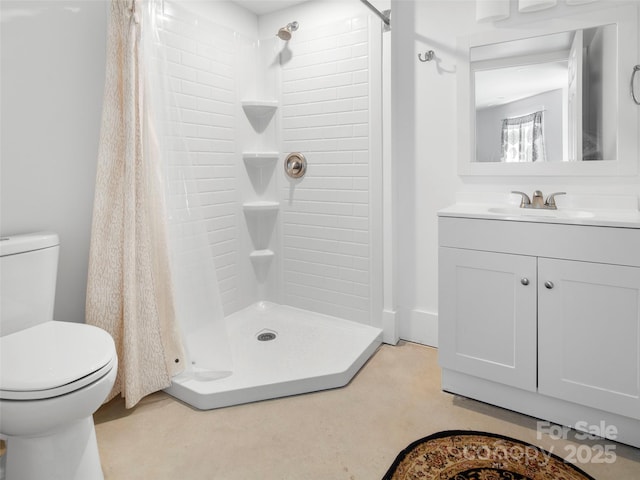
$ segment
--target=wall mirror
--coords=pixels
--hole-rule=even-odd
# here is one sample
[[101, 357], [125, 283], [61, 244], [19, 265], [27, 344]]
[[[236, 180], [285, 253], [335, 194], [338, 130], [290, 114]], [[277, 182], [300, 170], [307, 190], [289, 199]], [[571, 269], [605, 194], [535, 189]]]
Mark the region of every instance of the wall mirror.
[[510, 29], [499, 30], [459, 39], [461, 62], [459, 70], [458, 93], [461, 142], [458, 154], [460, 175], [636, 175], [638, 170], [639, 107], [634, 104], [630, 90], [631, 73], [638, 60], [638, 7], [627, 5]]

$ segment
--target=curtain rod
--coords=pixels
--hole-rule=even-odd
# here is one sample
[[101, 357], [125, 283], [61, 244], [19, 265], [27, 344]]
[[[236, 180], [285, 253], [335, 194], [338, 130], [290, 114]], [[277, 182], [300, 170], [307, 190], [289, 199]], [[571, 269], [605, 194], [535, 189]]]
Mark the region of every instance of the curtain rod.
[[389, 16], [381, 12], [373, 5], [367, 0], [359, 0], [380, 18], [387, 27], [390, 27], [390, 20]]

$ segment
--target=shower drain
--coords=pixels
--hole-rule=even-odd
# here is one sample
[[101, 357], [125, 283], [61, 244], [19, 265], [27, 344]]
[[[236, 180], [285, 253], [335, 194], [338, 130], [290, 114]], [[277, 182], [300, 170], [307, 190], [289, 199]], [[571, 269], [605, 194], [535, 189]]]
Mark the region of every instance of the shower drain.
[[276, 337], [276, 333], [274, 332], [262, 332], [264, 333], [259, 333], [257, 336], [257, 340], [262, 342], [274, 340]]

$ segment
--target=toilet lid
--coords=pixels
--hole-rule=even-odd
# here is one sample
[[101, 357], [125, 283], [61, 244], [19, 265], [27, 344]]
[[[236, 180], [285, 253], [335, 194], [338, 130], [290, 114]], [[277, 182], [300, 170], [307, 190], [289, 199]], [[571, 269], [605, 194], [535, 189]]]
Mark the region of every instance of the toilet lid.
[[50, 321], [16, 332], [0, 338], [0, 398], [21, 400], [49, 398], [73, 391], [91, 383], [108, 373], [116, 360], [115, 346], [112, 338], [107, 332], [99, 328], [84, 324], [56, 321]]

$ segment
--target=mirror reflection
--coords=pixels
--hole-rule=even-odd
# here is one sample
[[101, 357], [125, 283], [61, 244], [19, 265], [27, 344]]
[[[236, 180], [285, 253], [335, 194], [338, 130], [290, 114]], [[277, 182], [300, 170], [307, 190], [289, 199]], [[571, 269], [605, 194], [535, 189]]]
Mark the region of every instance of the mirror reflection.
[[475, 106], [476, 150], [475, 161], [512, 163], [597, 161], [615, 159], [616, 135], [617, 27], [613, 24], [592, 28], [474, 47], [470, 51], [471, 73]]

